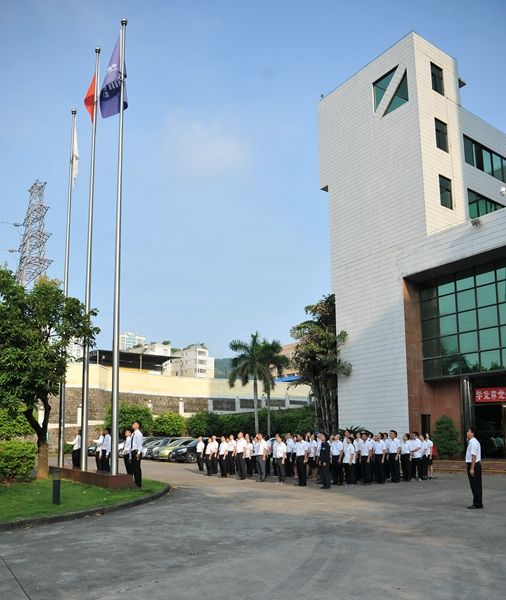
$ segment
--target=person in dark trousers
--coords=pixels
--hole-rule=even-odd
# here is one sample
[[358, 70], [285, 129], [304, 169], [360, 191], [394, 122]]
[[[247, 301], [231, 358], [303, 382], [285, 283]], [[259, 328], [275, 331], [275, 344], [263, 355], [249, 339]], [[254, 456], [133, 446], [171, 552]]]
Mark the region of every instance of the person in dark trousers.
[[76, 434], [74, 439], [70, 442], [66, 443], [72, 445], [72, 468], [80, 468], [80, 459], [81, 437], [81, 430], [79, 429]]
[[246, 446], [245, 445], [244, 456], [246, 472], [247, 477], [251, 478], [253, 474], [253, 444], [251, 441], [249, 434], [245, 434]]
[[274, 458], [277, 464], [278, 470], [278, 484], [284, 484], [286, 479], [286, 472], [285, 470], [287, 458], [287, 447], [285, 442], [280, 434], [276, 434], [276, 439], [275, 454]]
[[396, 483], [400, 482], [400, 459], [401, 445], [400, 441], [397, 436], [397, 431], [391, 429], [389, 433], [388, 454], [388, 460], [390, 477], [392, 482]]
[[228, 450], [228, 444], [225, 436], [221, 436], [221, 441], [219, 445], [218, 457], [220, 472], [222, 478], [227, 478], [228, 466], [227, 458]]
[[142, 472], [141, 468], [142, 452], [144, 437], [141, 431], [141, 423], [137, 420], [133, 422], [132, 427], [133, 432], [131, 436], [131, 464], [132, 472], [135, 484], [140, 489], [142, 485]]
[[367, 433], [363, 432], [361, 438], [359, 445], [361, 467], [362, 485], [370, 485], [372, 482], [372, 470], [371, 466], [372, 454], [372, 445], [368, 438]]
[[471, 426], [467, 431], [467, 437], [468, 443], [466, 451], [466, 464], [468, 477], [473, 497], [473, 504], [467, 507], [469, 509], [483, 509], [482, 494], [482, 482], [481, 459], [481, 446], [475, 435], [475, 429]]
[[246, 476], [246, 471], [244, 458], [246, 446], [247, 442], [242, 432], [239, 432], [237, 438], [235, 449], [235, 459], [237, 475], [239, 480], [244, 480]]
[[303, 486], [307, 486], [307, 468], [309, 445], [304, 439], [302, 435], [297, 435], [297, 440], [294, 445], [294, 449], [296, 456], [296, 460], [297, 478], [298, 482], [294, 485]]
[[334, 440], [330, 443], [331, 449], [332, 479], [333, 485], [343, 485], [343, 459], [344, 447], [339, 434], [334, 436]]
[[411, 451], [410, 438], [408, 432], [403, 435], [401, 446], [401, 461], [402, 469], [403, 481], [407, 482], [411, 481], [412, 468], [411, 465], [412, 458], [411, 457]]
[[96, 468], [97, 472], [101, 471], [102, 467], [101, 464], [102, 448], [104, 437], [104, 430], [100, 430], [100, 433], [98, 438], [93, 440], [96, 446], [95, 453]]
[[124, 433], [125, 437], [125, 441], [123, 449], [123, 456], [125, 468], [128, 475], [132, 475], [131, 456], [131, 442], [132, 428], [127, 428]]
[[104, 428], [104, 437], [102, 446], [101, 459], [101, 470], [105, 472], [110, 472], [110, 464], [111, 442], [111, 437], [110, 432], [111, 432], [110, 428]]
[[375, 482], [379, 484], [385, 484], [385, 472], [384, 468], [386, 453], [386, 445], [383, 439], [382, 432], [374, 436], [373, 446], [374, 466], [374, 472]]
[[330, 489], [331, 487], [330, 462], [331, 460], [331, 454], [330, 445], [328, 441], [329, 437], [327, 434], [320, 434], [321, 446], [320, 445], [319, 461], [321, 480], [322, 485], [320, 489]]
[[198, 468], [200, 473], [204, 473], [204, 456], [205, 444], [201, 435], [200, 437], [199, 435], [196, 448], [196, 457]]

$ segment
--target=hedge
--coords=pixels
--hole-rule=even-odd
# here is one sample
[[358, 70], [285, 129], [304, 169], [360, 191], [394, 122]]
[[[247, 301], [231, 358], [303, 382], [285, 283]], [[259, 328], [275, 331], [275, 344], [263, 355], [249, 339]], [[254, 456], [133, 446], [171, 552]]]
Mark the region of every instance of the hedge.
[[168, 412], [157, 417], [154, 422], [153, 429], [153, 435], [179, 436], [182, 435], [186, 432], [187, 426], [185, 417], [175, 412]]
[[22, 412], [11, 413], [6, 409], [0, 407], [0, 440], [9, 440], [13, 438], [33, 435], [33, 430], [29, 424], [25, 416]]
[[29, 476], [35, 466], [35, 461], [37, 452], [35, 444], [31, 442], [16, 440], [0, 441], [0, 480], [25, 479]]
[[[119, 409], [119, 433], [122, 438], [126, 428], [130, 428], [133, 422], [137, 420], [141, 422], [141, 428], [144, 435], [151, 435], [153, 431], [153, 416], [151, 411], [148, 407], [132, 404], [121, 403]], [[104, 426], [110, 428], [112, 421], [111, 406], [109, 404], [105, 419]]]

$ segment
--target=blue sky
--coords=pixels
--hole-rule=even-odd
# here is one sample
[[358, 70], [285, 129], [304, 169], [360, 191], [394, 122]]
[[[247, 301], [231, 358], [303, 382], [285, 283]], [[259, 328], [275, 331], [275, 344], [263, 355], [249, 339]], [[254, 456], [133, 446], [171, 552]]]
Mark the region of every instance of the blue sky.
[[[303, 307], [329, 291], [329, 248], [326, 195], [319, 191], [316, 111], [320, 93], [330, 91], [412, 29], [456, 58], [467, 85], [462, 91], [462, 104], [497, 127], [506, 130], [504, 51], [505, 3], [501, 0], [467, 1], [365, 1], [352, 3], [335, 0], [223, 1], [26, 1], [3, 0], [0, 9], [2, 89], [0, 100], [2, 120], [0, 221], [22, 221], [27, 206], [27, 190], [36, 178], [46, 181], [47, 229], [52, 234], [46, 250], [53, 262], [49, 276], [62, 278], [70, 116], [70, 109], [77, 106], [80, 174], [74, 193], [69, 293], [83, 298], [90, 134], [90, 122], [82, 102], [94, 70], [94, 46], [102, 46], [102, 78], [116, 40], [121, 16], [128, 17], [127, 58], [129, 107], [125, 114], [125, 147], [121, 329], [144, 333], [149, 340], [171, 339], [175, 346], [205, 340], [214, 356], [229, 356], [228, 342], [257, 330], [266, 337], [289, 341], [289, 328], [304, 318]], [[110, 347], [111, 333], [117, 117], [98, 122], [95, 224], [92, 305], [99, 309], [100, 346]], [[17, 257], [4, 251], [18, 245], [18, 229], [0, 223], [0, 260], [15, 268]]]

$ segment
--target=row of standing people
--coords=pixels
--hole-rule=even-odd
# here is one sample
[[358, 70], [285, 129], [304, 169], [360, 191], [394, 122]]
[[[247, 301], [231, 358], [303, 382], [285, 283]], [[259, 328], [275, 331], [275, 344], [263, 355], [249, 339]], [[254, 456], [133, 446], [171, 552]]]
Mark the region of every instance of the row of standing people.
[[295, 477], [297, 485], [306, 486], [308, 477], [323, 484], [322, 488], [329, 489], [331, 484], [352, 486], [357, 482], [367, 485], [374, 482], [381, 484], [387, 480], [396, 483], [401, 481], [401, 469], [403, 481], [432, 479], [433, 444], [428, 435], [422, 436], [416, 432], [404, 435], [401, 442], [396, 431], [392, 430], [388, 433], [382, 432], [375, 435], [367, 432], [356, 434], [346, 431], [343, 436], [320, 434], [278, 434], [271, 440], [265, 439], [262, 432], [253, 437], [239, 432], [236, 440], [233, 435], [223, 436], [218, 440], [216, 436], [210, 436], [207, 444], [199, 436], [197, 446], [197, 460], [199, 471], [204, 472], [204, 465], [209, 476], [220, 474], [222, 478], [237, 474], [237, 479], [256, 476], [257, 481], [263, 482], [270, 473], [271, 463], [279, 484], [284, 484], [287, 477]]

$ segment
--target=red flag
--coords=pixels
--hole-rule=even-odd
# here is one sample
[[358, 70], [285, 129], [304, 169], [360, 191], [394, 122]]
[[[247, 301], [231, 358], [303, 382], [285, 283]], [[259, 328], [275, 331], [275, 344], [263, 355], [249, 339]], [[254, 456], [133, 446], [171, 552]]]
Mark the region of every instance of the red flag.
[[85, 97], [84, 102], [86, 108], [90, 115], [92, 122], [93, 120], [94, 107], [95, 97], [95, 76], [93, 76], [91, 83]]

